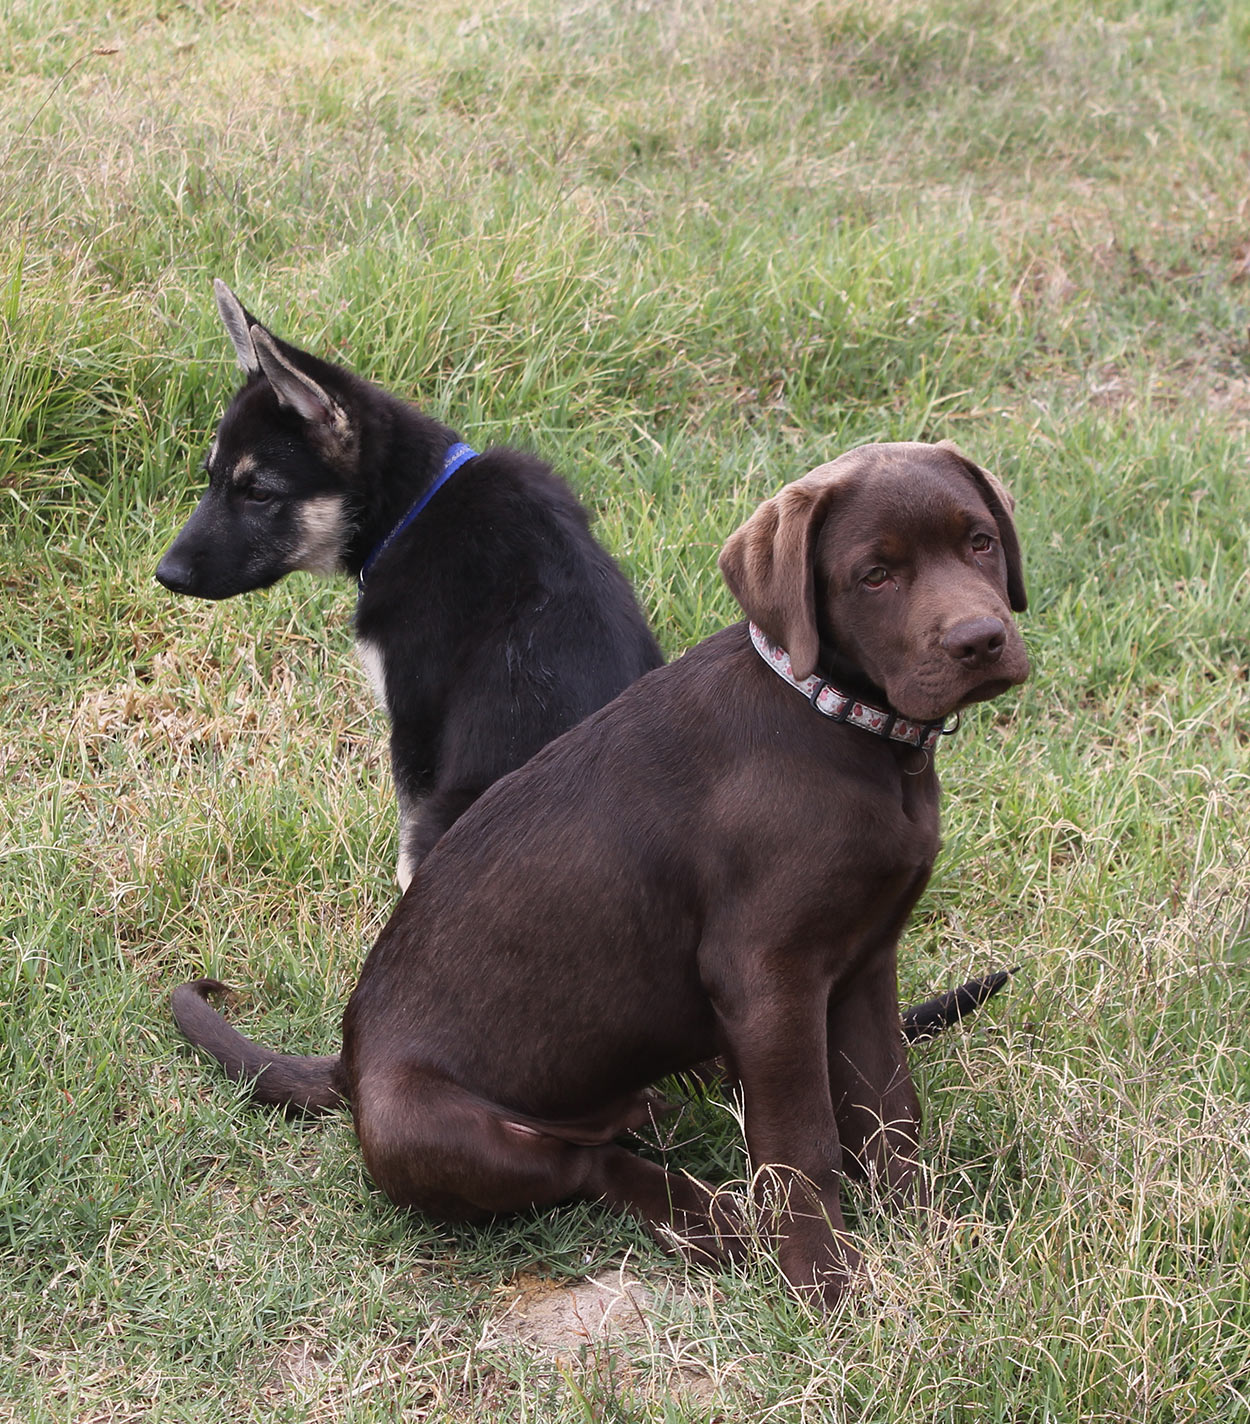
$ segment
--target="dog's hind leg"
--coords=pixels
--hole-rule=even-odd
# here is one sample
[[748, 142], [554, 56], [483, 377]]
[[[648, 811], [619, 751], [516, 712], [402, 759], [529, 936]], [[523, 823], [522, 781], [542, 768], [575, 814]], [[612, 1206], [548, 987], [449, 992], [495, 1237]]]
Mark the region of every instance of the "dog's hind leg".
[[573, 1199], [598, 1201], [640, 1219], [665, 1247], [705, 1263], [729, 1259], [741, 1249], [741, 1223], [703, 1183], [667, 1172], [613, 1143], [582, 1144], [509, 1117], [505, 1109], [483, 1101], [433, 1072], [412, 1068], [389, 1071], [384, 1082], [356, 1083], [352, 1107], [364, 1157], [372, 1178], [393, 1202], [448, 1220], [483, 1221], [494, 1215], [545, 1207]]
[[598, 1201], [637, 1219], [665, 1249], [702, 1265], [718, 1264], [742, 1258], [746, 1252], [745, 1223], [735, 1207], [721, 1194], [700, 1180], [668, 1171], [615, 1144], [596, 1149], [579, 1196]]

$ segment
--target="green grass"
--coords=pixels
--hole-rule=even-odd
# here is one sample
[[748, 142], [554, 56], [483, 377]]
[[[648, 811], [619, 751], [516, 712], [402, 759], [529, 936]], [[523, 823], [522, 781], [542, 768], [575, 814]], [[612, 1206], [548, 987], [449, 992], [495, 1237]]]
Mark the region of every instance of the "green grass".
[[[26, 1421], [716, 1420], [1211, 1424], [1250, 1419], [1250, 974], [1250, 563], [1245, 171], [1250, 15], [1237, 1], [787, 0], [766, 6], [510, 0], [257, 5], [13, 0], [0, 23], [0, 707], [0, 1082], [0, 1417]], [[393, 905], [394, 824], [382, 722], [350, 654], [351, 589], [302, 577], [219, 607], [171, 599], [150, 575], [196, 495], [198, 463], [235, 376], [210, 295], [219, 274], [281, 332], [417, 399], [472, 440], [536, 447], [573, 480], [673, 654], [735, 616], [714, 564], [721, 542], [760, 498], [850, 443], [953, 436], [1015, 490], [1028, 571], [1033, 679], [942, 746], [946, 849], [906, 939], [903, 976], [909, 998], [993, 964], [1021, 965], [1010, 992], [970, 1026], [912, 1054], [927, 1113], [931, 1211], [891, 1218], [849, 1193], [871, 1278], [834, 1318], [813, 1317], [787, 1296], [767, 1255], [729, 1276], [684, 1270], [627, 1224], [582, 1206], [461, 1231], [395, 1213], [366, 1180], [346, 1118], [300, 1126], [255, 1111], [178, 1040], [164, 1002], [172, 983], [207, 969], [241, 986], [235, 1016], [269, 1042], [325, 1051], [362, 956]], [[651, 1292], [632, 1337], [548, 1349], [509, 1327], [523, 1291], [619, 1268]], [[658, 1150], [675, 1166], [733, 1181], [745, 1171], [738, 1123], [720, 1102], [695, 1100]]]

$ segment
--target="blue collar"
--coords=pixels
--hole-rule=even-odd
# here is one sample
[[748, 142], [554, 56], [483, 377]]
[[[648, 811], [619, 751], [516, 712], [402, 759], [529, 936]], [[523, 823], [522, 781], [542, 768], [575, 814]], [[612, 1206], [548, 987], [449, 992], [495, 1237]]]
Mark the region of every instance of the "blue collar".
[[378, 543], [364, 561], [358, 579], [358, 588], [363, 588], [368, 571], [387, 546], [413, 523], [437, 492], [462, 465], [479, 453], [462, 442], [455, 442], [447, 449], [439, 475], [388, 534]]

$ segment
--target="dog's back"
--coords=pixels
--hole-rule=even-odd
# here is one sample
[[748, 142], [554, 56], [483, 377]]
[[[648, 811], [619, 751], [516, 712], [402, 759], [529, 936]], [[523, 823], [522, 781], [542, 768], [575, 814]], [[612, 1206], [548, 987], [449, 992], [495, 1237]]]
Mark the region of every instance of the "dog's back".
[[539, 459], [513, 450], [492, 447], [460, 471], [405, 535], [401, 551], [376, 567], [362, 591], [355, 616], [358, 645], [392, 721], [392, 764], [405, 824], [403, 880], [441, 833], [485, 789], [663, 660], [626, 578], [591, 534], [587, 514], [566, 484]]

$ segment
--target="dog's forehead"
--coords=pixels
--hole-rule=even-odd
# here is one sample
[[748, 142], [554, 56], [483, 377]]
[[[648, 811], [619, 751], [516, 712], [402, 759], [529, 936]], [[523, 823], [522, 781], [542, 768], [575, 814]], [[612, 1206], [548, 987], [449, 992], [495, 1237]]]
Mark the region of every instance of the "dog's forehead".
[[935, 555], [953, 542], [961, 542], [975, 525], [994, 526], [995, 516], [976, 477], [960, 457], [926, 444], [872, 447], [857, 459], [842, 463], [839, 468], [813, 472], [821, 482], [821, 489], [838, 489], [836, 501], [818, 536], [819, 559], [825, 566], [866, 557], [904, 558], [910, 550], [927, 550]]
[[218, 426], [218, 439], [235, 438], [249, 439], [272, 427], [280, 411], [279, 402], [270, 385], [261, 377], [253, 377], [237, 390], [223, 413]]
[[243, 453], [260, 451], [279, 431], [287, 432], [292, 423], [286, 419], [272, 390], [263, 379], [253, 379], [238, 390], [221, 416], [214, 434], [209, 456], [210, 469], [216, 469], [219, 464], [233, 465]]
[[854, 448], [815, 468], [793, 483], [816, 493], [839, 485], [883, 489], [890, 485], [921, 484], [927, 481], [969, 479], [966, 467], [970, 462], [953, 445], [918, 442], [883, 442]]
[[1010, 496], [996, 479], [949, 443], [896, 442], [859, 447], [812, 471], [793, 484], [809, 499], [836, 492], [839, 518], [855, 508], [901, 514], [960, 509], [993, 514], [995, 500], [1008, 512], [1014, 504]]

